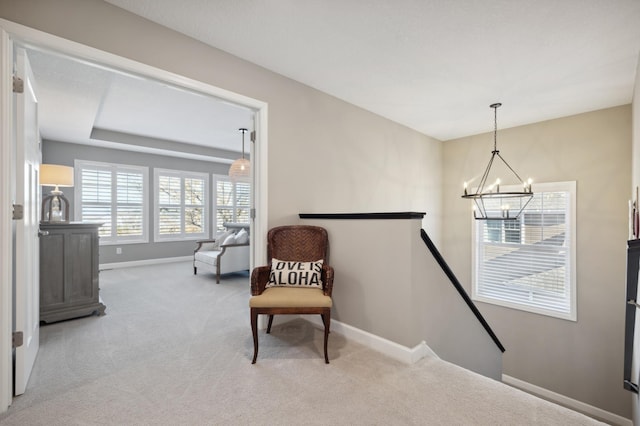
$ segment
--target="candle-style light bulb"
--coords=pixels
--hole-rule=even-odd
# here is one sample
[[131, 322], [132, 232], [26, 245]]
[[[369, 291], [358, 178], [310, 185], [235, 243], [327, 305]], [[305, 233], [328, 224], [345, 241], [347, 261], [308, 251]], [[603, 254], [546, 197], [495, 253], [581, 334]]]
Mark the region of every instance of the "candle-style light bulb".
[[500, 192], [500, 185], [501, 181], [500, 178], [497, 178], [495, 184], [496, 188], [496, 192]]
[[468, 184], [465, 180], [464, 185], [464, 195], [468, 195], [467, 189], [468, 185]]

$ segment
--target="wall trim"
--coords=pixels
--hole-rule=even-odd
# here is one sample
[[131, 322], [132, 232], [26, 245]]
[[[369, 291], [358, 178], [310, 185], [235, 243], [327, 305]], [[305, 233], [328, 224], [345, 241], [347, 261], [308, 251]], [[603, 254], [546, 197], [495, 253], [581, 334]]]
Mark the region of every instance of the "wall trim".
[[607, 411], [563, 395], [538, 386], [504, 374], [503, 373], [502, 378], [503, 383], [504, 383], [544, 399], [574, 410], [584, 414], [612, 424], [623, 426], [633, 426], [632, 420]]
[[121, 262], [107, 263], [98, 265], [101, 272], [102, 270], [115, 269], [140, 266], [152, 265], [164, 263], [168, 263], [186, 261], [192, 261], [194, 256], [185, 256], [165, 258], [159, 258], [142, 260]]
[[376, 212], [374, 213], [299, 213], [299, 217], [302, 219], [320, 219], [351, 220], [361, 220], [374, 219], [378, 220], [382, 219], [386, 220], [403, 219], [423, 219], [426, 213], [424, 212]]
[[[425, 357], [430, 357], [439, 358], [435, 352], [427, 345], [425, 341], [422, 341], [412, 348], [407, 347], [346, 324], [331, 319], [331, 332], [336, 332], [344, 336], [350, 340], [354, 341], [399, 361], [409, 364], [413, 364]], [[299, 317], [310, 322], [315, 326], [324, 330], [324, 326], [319, 318], [315, 316], [300, 316]], [[293, 319], [299, 316], [287, 316]]]
[[[339, 333], [347, 338], [384, 354], [392, 358], [408, 364], [412, 364], [427, 356], [439, 359], [438, 355], [423, 341], [412, 348], [407, 347], [335, 320], [331, 320], [331, 331]], [[549, 401], [611, 424], [623, 426], [633, 426], [632, 420], [560, 394], [504, 374], [501, 381], [506, 384]], [[301, 318], [311, 323], [318, 328], [323, 329], [323, 324], [319, 318], [307, 316], [286, 315], [278, 318], [287, 318], [279, 323], [283, 323], [297, 318]]]
[[8, 34], [0, 21], [0, 75], [2, 79], [0, 83], [0, 210], [0, 357], [0, 413], [5, 412], [12, 402], [13, 390], [12, 385], [13, 351], [12, 346], [13, 316], [13, 272], [14, 268], [13, 245], [14, 226], [12, 216], [13, 195], [15, 186], [15, 172], [14, 159], [15, 143], [13, 139], [12, 108], [13, 95], [10, 81], [13, 68], [13, 45]]

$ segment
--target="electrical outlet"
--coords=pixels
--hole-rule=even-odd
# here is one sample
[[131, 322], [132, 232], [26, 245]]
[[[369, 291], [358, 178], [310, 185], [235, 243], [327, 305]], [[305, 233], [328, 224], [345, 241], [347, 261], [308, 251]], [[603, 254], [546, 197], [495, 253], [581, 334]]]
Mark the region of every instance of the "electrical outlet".
[[122, 254], [122, 249], [121, 247], [117, 247], [116, 250], [116, 254]]

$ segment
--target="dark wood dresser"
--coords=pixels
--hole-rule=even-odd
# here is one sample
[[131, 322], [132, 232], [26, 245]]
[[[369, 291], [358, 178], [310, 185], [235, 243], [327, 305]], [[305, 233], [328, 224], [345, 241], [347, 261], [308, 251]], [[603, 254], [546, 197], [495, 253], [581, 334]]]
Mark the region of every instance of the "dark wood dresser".
[[99, 261], [98, 230], [101, 225], [96, 223], [64, 222], [58, 223], [44, 222], [39, 226], [42, 233], [40, 240], [40, 321], [48, 323], [95, 314], [103, 315], [106, 307], [101, 301], [99, 295]]

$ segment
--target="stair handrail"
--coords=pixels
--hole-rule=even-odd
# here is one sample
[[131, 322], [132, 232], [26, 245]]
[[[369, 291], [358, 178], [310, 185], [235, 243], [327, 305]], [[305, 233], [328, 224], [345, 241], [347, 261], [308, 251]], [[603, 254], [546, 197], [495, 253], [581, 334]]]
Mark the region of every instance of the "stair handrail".
[[482, 315], [468, 294], [442, 256], [424, 229], [421, 229], [421, 236], [426, 245], [444, 272], [460, 295], [478, 320], [497, 346], [504, 354], [505, 348]]

